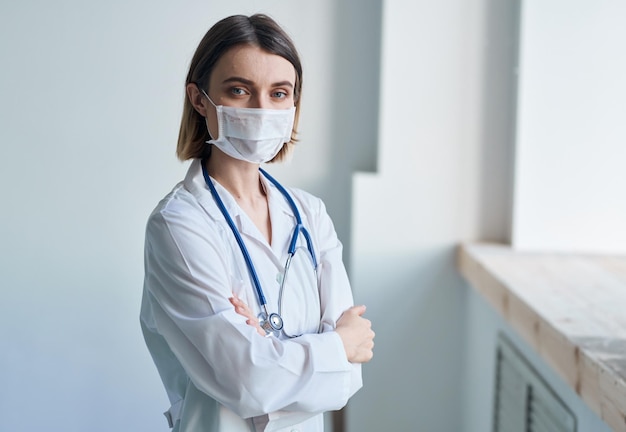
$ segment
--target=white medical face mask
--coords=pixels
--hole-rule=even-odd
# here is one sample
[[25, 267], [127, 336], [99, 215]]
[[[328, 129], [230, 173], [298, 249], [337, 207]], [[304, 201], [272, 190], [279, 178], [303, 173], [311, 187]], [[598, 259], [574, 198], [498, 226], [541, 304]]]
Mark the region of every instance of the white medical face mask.
[[203, 93], [216, 109], [218, 126], [218, 138], [206, 142], [212, 144], [231, 157], [252, 163], [258, 164], [270, 161], [291, 138], [295, 114], [295, 106], [285, 110], [250, 108], [238, 108], [219, 105], [215, 105], [203, 89]]

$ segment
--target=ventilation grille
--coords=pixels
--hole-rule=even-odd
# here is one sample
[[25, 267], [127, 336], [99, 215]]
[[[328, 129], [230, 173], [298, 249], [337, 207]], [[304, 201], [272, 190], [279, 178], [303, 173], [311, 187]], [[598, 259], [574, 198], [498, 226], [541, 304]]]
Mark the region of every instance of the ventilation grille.
[[505, 337], [501, 335], [498, 340], [494, 417], [494, 432], [576, 432], [576, 418], [531, 366]]

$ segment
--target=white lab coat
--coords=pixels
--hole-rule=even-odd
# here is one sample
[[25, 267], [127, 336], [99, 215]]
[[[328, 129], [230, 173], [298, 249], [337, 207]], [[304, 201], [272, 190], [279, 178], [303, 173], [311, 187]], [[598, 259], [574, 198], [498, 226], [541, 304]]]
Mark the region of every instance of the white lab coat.
[[[158, 205], [148, 220], [145, 247], [145, 276], [141, 315], [143, 333], [172, 405], [166, 414], [176, 432], [251, 431], [283, 431], [318, 432], [323, 430], [323, 411], [341, 409], [362, 384], [360, 366], [348, 362], [340, 337], [333, 330], [341, 313], [353, 304], [351, 290], [342, 260], [342, 248], [322, 201], [301, 190], [289, 190], [312, 237], [319, 266], [316, 281], [308, 251], [299, 249], [291, 266], [283, 298], [283, 315], [286, 329], [303, 336], [292, 339], [261, 336], [237, 314], [228, 299], [234, 292], [256, 312], [260, 312], [259, 302], [241, 252], [232, 233], [204, 181], [199, 160], [194, 160], [186, 176]], [[285, 198], [272, 184], [262, 177], [267, 194], [272, 226], [271, 247], [225, 188], [215, 183], [222, 200], [240, 232], [253, 261], [271, 312], [277, 312], [279, 282], [287, 257], [287, 250], [295, 225], [295, 217]], [[298, 243], [306, 244], [301, 235]]]

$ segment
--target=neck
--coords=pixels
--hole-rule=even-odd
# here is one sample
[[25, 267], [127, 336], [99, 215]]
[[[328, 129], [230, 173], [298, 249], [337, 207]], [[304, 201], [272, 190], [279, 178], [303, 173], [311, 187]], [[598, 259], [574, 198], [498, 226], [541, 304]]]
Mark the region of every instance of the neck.
[[210, 175], [233, 195], [238, 201], [243, 200], [252, 200], [260, 196], [264, 196], [264, 191], [260, 179], [259, 165], [235, 159], [225, 154], [214, 147], [207, 162], [207, 169]]

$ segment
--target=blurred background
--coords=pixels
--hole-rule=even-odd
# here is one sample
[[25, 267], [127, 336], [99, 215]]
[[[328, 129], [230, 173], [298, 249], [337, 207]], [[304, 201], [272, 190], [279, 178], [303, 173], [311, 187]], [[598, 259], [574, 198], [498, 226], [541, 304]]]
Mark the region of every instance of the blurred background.
[[[285, 184], [304, 188], [324, 199], [345, 247], [344, 254], [357, 302], [366, 304], [377, 335], [374, 361], [364, 366], [365, 386], [351, 401], [344, 415], [345, 430], [487, 431], [491, 428], [495, 335], [502, 330], [518, 341], [501, 319], [456, 273], [454, 258], [457, 244], [468, 241], [503, 242], [523, 249], [626, 252], [624, 189], [626, 70], [623, 53], [625, 7], [622, 1], [454, 0], [432, 1], [356, 0], [106, 1], [61, 0], [54, 2], [27, 0], [0, 3], [0, 180], [4, 183], [0, 220], [0, 429], [14, 431], [168, 431], [163, 413], [170, 406], [141, 335], [138, 318], [143, 276], [143, 240], [146, 218], [160, 199], [182, 178], [188, 165], [175, 159], [175, 150], [187, 69], [198, 42], [213, 23], [230, 14], [264, 12], [278, 20], [293, 38], [305, 64], [300, 143], [291, 161], [267, 168]], [[600, 431], [604, 426], [530, 350], [526, 353], [582, 420], [581, 429]]]

